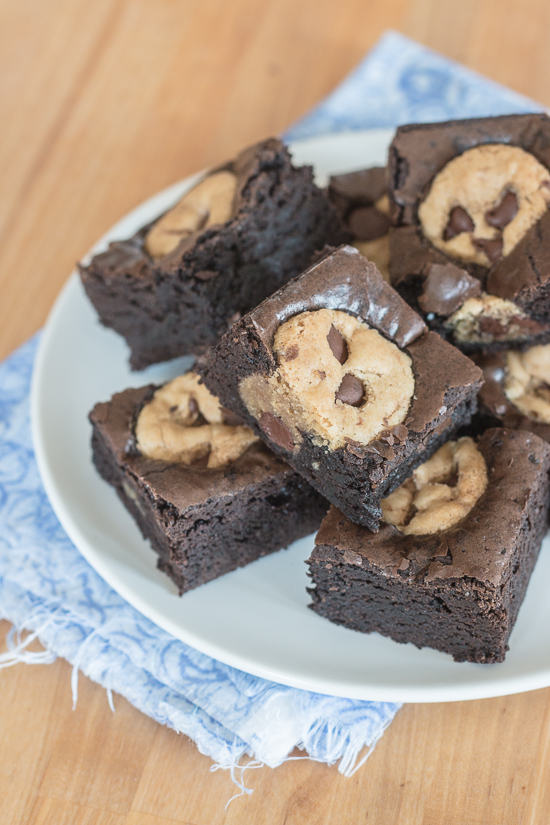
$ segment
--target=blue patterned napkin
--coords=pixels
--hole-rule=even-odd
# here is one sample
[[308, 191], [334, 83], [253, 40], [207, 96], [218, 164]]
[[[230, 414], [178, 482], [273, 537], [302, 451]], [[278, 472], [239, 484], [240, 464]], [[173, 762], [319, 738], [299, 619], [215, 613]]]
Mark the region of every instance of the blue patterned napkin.
[[[272, 767], [281, 764], [296, 745], [314, 759], [330, 763], [339, 761], [339, 771], [350, 775], [362, 750], [372, 748], [398, 710], [399, 704], [349, 700], [305, 692], [254, 677], [217, 662], [170, 636], [131, 607], [97, 575], [68, 539], [55, 516], [42, 487], [32, 449], [29, 416], [29, 384], [37, 342], [35, 337], [0, 365], [0, 615], [15, 625], [8, 639], [9, 652], [0, 657], [0, 667], [20, 662], [52, 662], [58, 654], [73, 664], [73, 693], [76, 701], [78, 669], [106, 688], [111, 703], [114, 690], [150, 717], [192, 737], [199, 749], [221, 766], [235, 770], [244, 755]], [[404, 122], [536, 110], [537, 105], [439, 56], [400, 35], [389, 32], [335, 92], [287, 133], [287, 139], [296, 139], [341, 130], [395, 125]], [[37, 637], [43, 642], [45, 653], [28, 652], [28, 639]], [[30, 637], [21, 640], [22, 629], [33, 631]]]
[[529, 99], [485, 78], [470, 70], [393, 31], [389, 31], [379, 41], [357, 68], [319, 105], [284, 134], [287, 140], [299, 140], [328, 133], [371, 128], [394, 127], [405, 123], [442, 121], [456, 118], [490, 116], [505, 114], [541, 111], [542, 107]]

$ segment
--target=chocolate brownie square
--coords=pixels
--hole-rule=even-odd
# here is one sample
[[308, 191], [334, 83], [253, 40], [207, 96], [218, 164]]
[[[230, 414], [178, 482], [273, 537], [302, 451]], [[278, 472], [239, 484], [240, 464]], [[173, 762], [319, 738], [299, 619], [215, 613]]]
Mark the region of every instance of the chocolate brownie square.
[[398, 486], [421, 463], [473, 415], [482, 374], [467, 357], [426, 328], [421, 319], [382, 278], [375, 266], [353, 248], [345, 245], [330, 254], [242, 318], [202, 360], [197, 368], [208, 388], [313, 485], [352, 520], [376, 530], [381, 516], [380, 500]]
[[307, 266], [314, 252], [325, 245], [342, 243], [348, 237], [325, 193], [314, 184], [312, 167], [293, 167], [288, 150], [274, 137], [244, 150], [232, 161], [208, 173], [175, 206], [150, 225], [144, 227], [130, 239], [111, 243], [107, 251], [95, 256], [88, 265], [79, 267], [83, 284], [104, 325], [124, 336], [131, 350], [130, 364], [134, 370], [177, 356], [202, 353], [230, 326], [235, 317], [251, 308]]
[[265, 555], [287, 546], [297, 539], [317, 529], [329, 504], [283, 461], [274, 455], [245, 427], [219, 405], [193, 373], [187, 373], [162, 387], [147, 386], [118, 393], [108, 402], [97, 404], [91, 413], [93, 461], [101, 476], [113, 486], [159, 557], [157, 564], [175, 583], [181, 594]]
[[376, 631], [399, 642], [431, 647], [452, 655], [455, 660], [483, 663], [503, 661], [518, 613], [546, 531], [549, 499], [550, 446], [532, 433], [491, 428], [481, 438], [477, 447], [470, 437], [446, 445], [385, 501], [384, 512], [389, 521], [375, 534], [352, 523], [332, 506], [316, 538], [316, 545], [308, 562], [313, 583], [311, 608], [320, 615], [346, 627], [368, 633]]
[[484, 383], [478, 396], [479, 410], [473, 423], [475, 427], [502, 426], [512, 429], [527, 430], [536, 434], [545, 441], [550, 442], [550, 345], [533, 347], [524, 351], [511, 350], [492, 354], [480, 354], [475, 356], [474, 360], [483, 371]]
[[375, 264], [385, 280], [389, 280], [389, 238], [388, 233], [390, 228], [387, 173], [386, 167], [373, 167], [333, 176], [329, 180], [328, 192], [329, 198], [337, 209], [343, 223], [352, 236], [352, 243], [364, 256]]
[[[390, 271], [392, 283], [413, 307], [422, 313], [427, 323], [465, 351], [482, 350], [491, 351], [512, 346], [529, 346], [550, 340], [550, 216], [550, 118], [542, 113], [462, 120], [400, 127], [390, 148], [390, 210], [396, 226], [390, 230]], [[452, 295], [451, 308], [446, 298]]]

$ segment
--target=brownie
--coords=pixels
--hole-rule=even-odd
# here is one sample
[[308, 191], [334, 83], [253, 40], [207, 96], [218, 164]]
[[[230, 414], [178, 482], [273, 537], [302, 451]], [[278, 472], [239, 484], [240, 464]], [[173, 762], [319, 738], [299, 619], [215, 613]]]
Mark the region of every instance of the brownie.
[[[507, 378], [509, 374], [508, 365], [509, 360], [520, 364], [540, 349], [530, 351], [487, 354], [475, 355], [474, 361], [483, 371], [484, 382], [478, 397], [479, 409], [472, 424], [479, 429], [489, 426], [501, 426], [511, 429], [527, 430], [534, 433], [550, 444], [550, 371], [546, 371], [547, 382], [542, 378], [531, 377], [530, 386], [526, 387], [527, 393], [522, 393], [514, 404], [513, 395], [519, 396], [517, 389], [510, 399], [504, 391], [509, 385]], [[550, 348], [539, 348], [544, 351]]]
[[141, 411], [153, 395], [156, 387], [148, 386], [117, 393], [109, 402], [97, 404], [91, 413], [93, 461], [101, 476], [112, 485], [159, 557], [157, 564], [175, 583], [181, 594], [259, 558], [287, 546], [297, 539], [317, 529], [329, 504], [282, 460], [269, 451], [261, 441], [253, 440], [243, 454], [225, 465], [207, 468], [204, 456], [192, 465], [149, 458], [139, 452], [136, 440], [136, 422]]
[[349, 238], [326, 194], [315, 185], [311, 167], [294, 168], [287, 149], [274, 137], [241, 152], [236, 159], [208, 173], [173, 209], [126, 240], [116, 241], [80, 269], [82, 282], [103, 323], [123, 336], [131, 349], [131, 368], [140, 370], [150, 364], [182, 355], [203, 353], [237, 318], [306, 267], [315, 251], [327, 244], [338, 244]]
[[[510, 348], [526, 348], [550, 341], [550, 325], [536, 320], [525, 313], [515, 304], [506, 302], [483, 291], [479, 279], [469, 274], [466, 269], [448, 261], [436, 263], [423, 264], [419, 273], [398, 283], [391, 277], [393, 284], [407, 303], [421, 315], [429, 327], [468, 354], [482, 351], [488, 353]], [[390, 254], [393, 247], [393, 237], [390, 229]]]
[[[393, 285], [432, 327], [465, 351], [494, 351], [511, 346], [529, 346], [550, 341], [550, 268], [547, 263], [550, 250], [550, 171], [550, 119], [543, 113], [450, 121], [445, 123], [400, 126], [390, 148], [389, 169], [390, 211], [395, 225], [389, 232], [390, 275]], [[467, 325], [457, 330], [441, 296], [450, 285], [435, 285], [434, 264], [439, 272], [452, 265], [479, 282], [482, 293], [489, 297], [490, 308], [474, 301], [474, 315], [481, 310], [478, 320], [469, 316]], [[427, 312], [422, 305], [435, 288], [436, 297], [428, 298], [435, 308]], [[455, 280], [465, 279], [456, 272]], [[489, 199], [483, 207], [483, 196]]]
[[[471, 420], [482, 375], [469, 359], [424, 326], [420, 318], [382, 278], [376, 268], [353, 248], [344, 245], [317, 263], [242, 318], [200, 362], [197, 369], [209, 389], [314, 486], [353, 521], [377, 530], [381, 513], [380, 502], [462, 425]], [[312, 384], [302, 389], [288, 376], [295, 369], [299, 380]], [[277, 355], [276, 349], [287, 332], [290, 338]], [[300, 325], [310, 330], [301, 336]]]
[[485, 491], [466, 516], [449, 529], [431, 535], [405, 535], [390, 524], [385, 524], [376, 535], [351, 522], [332, 506], [316, 538], [316, 545], [308, 562], [313, 585], [310, 591], [313, 601], [310, 607], [318, 614], [346, 627], [363, 632], [378, 632], [402, 643], [410, 642], [419, 647], [427, 646], [451, 654], [455, 660], [483, 663], [503, 661], [510, 636], [546, 531], [549, 490], [550, 447], [534, 434], [506, 429], [490, 429], [481, 437], [478, 447], [487, 465], [488, 484]]
[[372, 167], [344, 174], [332, 176], [329, 180], [328, 192], [329, 198], [336, 208], [346, 229], [351, 233], [353, 245], [366, 257], [374, 262], [385, 279], [389, 281], [389, 238], [388, 233], [390, 228], [387, 175], [387, 169], [383, 167]]

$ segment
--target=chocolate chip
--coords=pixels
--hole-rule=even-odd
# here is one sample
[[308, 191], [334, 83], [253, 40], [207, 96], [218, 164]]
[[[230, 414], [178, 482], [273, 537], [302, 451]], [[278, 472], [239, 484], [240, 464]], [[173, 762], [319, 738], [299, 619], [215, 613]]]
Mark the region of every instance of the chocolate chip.
[[370, 241], [388, 234], [390, 223], [389, 218], [373, 206], [357, 207], [352, 211], [347, 220], [348, 227], [356, 240], [363, 241]]
[[318, 370], [316, 371], [320, 379], [321, 380], [325, 380], [327, 375], [325, 371], [321, 370]]
[[470, 232], [474, 230], [475, 226], [472, 220], [466, 211], [461, 206], [456, 206], [450, 211], [449, 220], [443, 234], [444, 241], [448, 241], [463, 232]]
[[[199, 411], [199, 407], [198, 403], [195, 398], [190, 397], [189, 402], [189, 413], [190, 415], [194, 415], [198, 413]], [[173, 408], [170, 408], [170, 412], [175, 411]]]
[[339, 388], [335, 395], [335, 399], [340, 401], [345, 404], [356, 407], [360, 406], [363, 400], [364, 394], [364, 388], [362, 382], [355, 376], [349, 373], [348, 372], [343, 378]]
[[550, 400], [550, 385], [545, 382], [541, 382], [541, 384], [533, 388], [534, 395], [537, 397], [542, 399], [548, 403]]
[[490, 239], [474, 239], [474, 246], [479, 250], [484, 252], [491, 264], [495, 263], [502, 255], [503, 241], [501, 236], [497, 236], [496, 238]]
[[327, 336], [327, 340], [330, 348], [334, 356], [339, 362], [340, 364], [344, 364], [348, 357], [348, 349], [346, 341], [339, 331], [332, 325]]
[[297, 345], [292, 345], [286, 349], [284, 353], [284, 357], [286, 361], [290, 361], [296, 359], [299, 353], [299, 349]]
[[261, 428], [272, 442], [283, 449], [289, 452], [294, 448], [294, 441], [291, 432], [284, 422], [277, 416], [268, 412], [263, 412], [259, 422]]
[[464, 270], [452, 264], [443, 264], [429, 263], [423, 267], [422, 274], [426, 276], [423, 285], [423, 291], [418, 300], [418, 304], [425, 313], [433, 313], [440, 316], [447, 317], [457, 310], [468, 298], [477, 297], [481, 294], [481, 282], [470, 275]]
[[499, 204], [495, 209], [488, 211], [485, 215], [485, 220], [490, 226], [501, 229], [507, 226], [517, 214], [519, 206], [517, 198], [514, 192], [508, 190]]
[[[172, 414], [177, 411], [178, 407], [177, 403], [176, 405], [169, 406], [169, 413]], [[191, 399], [189, 406], [189, 411], [192, 412], [194, 411], [191, 408], [191, 401], [194, 399]]]
[[499, 319], [491, 316], [481, 316], [479, 320], [478, 326], [480, 333], [488, 334], [494, 337], [500, 337], [507, 333], [507, 328], [503, 325]]
[[525, 318], [517, 315], [509, 316], [509, 322], [508, 320], [509, 327], [515, 328], [517, 327], [521, 331], [525, 331], [534, 334], [544, 331], [545, 326], [530, 318]]
[[445, 481], [444, 483], [449, 487], [453, 488], [457, 486], [459, 478], [458, 472], [457, 471], [453, 471], [450, 475]]
[[236, 414], [224, 407], [222, 407], [222, 413], [223, 423], [228, 426], [242, 426], [243, 422], [241, 418]]
[[521, 335], [532, 334], [536, 334], [542, 331], [543, 327], [537, 322], [532, 319], [514, 315], [502, 319], [498, 319], [492, 316], [480, 316], [478, 326], [480, 332], [498, 336], [505, 334]]

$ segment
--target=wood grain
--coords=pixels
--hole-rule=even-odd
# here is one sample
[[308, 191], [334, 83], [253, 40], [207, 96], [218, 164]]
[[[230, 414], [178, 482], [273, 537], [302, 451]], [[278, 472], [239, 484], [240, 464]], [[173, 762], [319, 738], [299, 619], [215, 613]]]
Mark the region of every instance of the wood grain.
[[[395, 28], [550, 107], [550, 5], [544, 0], [300, 0], [53, 0], [0, 0], [0, 358], [40, 327], [74, 263], [115, 220], [156, 190], [209, 164], [220, 162], [247, 143], [284, 129], [322, 98], [350, 71], [386, 28]], [[0, 714], [0, 822], [12, 825], [234, 825], [331, 825], [347, 823], [426, 825], [541, 825], [550, 819], [550, 690], [478, 702], [404, 706], [364, 767], [347, 780], [334, 768], [307, 761], [293, 761], [274, 771], [264, 768], [246, 775], [254, 794], [225, 805], [236, 789], [226, 771], [211, 772], [211, 760], [199, 754], [192, 742], [154, 723], [117, 696], [113, 715], [102, 689], [80, 676], [78, 706], [72, 711], [69, 664], [59, 661], [52, 665], [14, 667], [0, 673], [3, 699]]]

